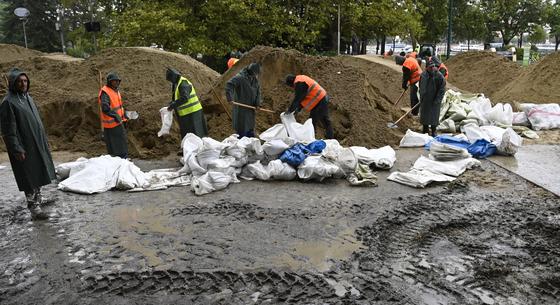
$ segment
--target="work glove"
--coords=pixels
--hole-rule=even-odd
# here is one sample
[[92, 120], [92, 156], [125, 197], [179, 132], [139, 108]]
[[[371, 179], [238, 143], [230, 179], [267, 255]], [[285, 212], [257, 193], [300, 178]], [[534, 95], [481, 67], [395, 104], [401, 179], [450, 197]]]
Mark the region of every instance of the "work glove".
[[173, 111], [174, 109], [173, 101], [171, 101], [168, 105], [167, 110], [169, 111]]

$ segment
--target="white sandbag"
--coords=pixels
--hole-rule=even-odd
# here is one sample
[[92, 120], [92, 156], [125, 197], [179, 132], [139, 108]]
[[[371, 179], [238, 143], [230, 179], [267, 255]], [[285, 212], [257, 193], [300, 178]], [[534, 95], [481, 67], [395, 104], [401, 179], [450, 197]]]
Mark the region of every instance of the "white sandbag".
[[359, 163], [358, 159], [352, 150], [353, 149], [347, 148], [343, 148], [339, 153], [337, 157], [334, 161], [334, 163], [340, 167], [343, 172], [348, 173], [354, 172]]
[[287, 130], [283, 124], [276, 124], [259, 135], [259, 138], [265, 142], [273, 140], [281, 140], [287, 138], [288, 136]]
[[56, 166], [55, 170], [59, 180], [63, 180], [69, 177], [71, 172], [71, 170], [75, 170], [72, 172], [75, 173], [84, 168], [86, 163], [88, 162], [88, 158], [81, 157], [74, 161], [60, 164]]
[[419, 170], [427, 170], [437, 174], [442, 174], [457, 177], [462, 174], [465, 170], [476, 166], [480, 166], [480, 161], [473, 158], [469, 158], [451, 161], [440, 161], [432, 160], [421, 155], [414, 164], [412, 168]]
[[205, 150], [219, 150], [220, 152], [229, 146], [229, 143], [226, 143], [220, 142], [212, 138], [208, 137], [203, 137], [202, 139], [203, 145], [202, 149]]
[[159, 110], [162, 123], [162, 125], [160, 131], [158, 131], [158, 137], [169, 134], [173, 123], [173, 111], [170, 111], [166, 108], [168, 107], [164, 107]]
[[353, 151], [353, 152], [357, 159], [360, 163], [369, 165], [374, 164], [376, 168], [384, 169], [388, 169], [392, 168], [396, 159], [396, 154], [394, 150], [390, 146], [386, 146], [378, 149], [368, 149], [364, 147], [353, 146], [349, 148]]
[[503, 134], [501, 138], [501, 142], [497, 143], [497, 150], [498, 154], [505, 155], [515, 155], [519, 149], [522, 145], [522, 139], [512, 128], [507, 128]]
[[237, 145], [245, 149], [248, 155], [263, 155], [264, 153], [261, 142], [258, 138], [256, 138], [242, 137], [237, 144]]
[[469, 103], [469, 104], [472, 109], [472, 110], [467, 117], [468, 118], [475, 118], [479, 120], [479, 125], [488, 125], [489, 123], [488, 119], [486, 119], [486, 114], [491, 111], [492, 107], [491, 103], [489, 99], [483, 96]]
[[250, 173], [252, 177], [254, 177], [259, 180], [266, 181], [270, 180], [271, 176], [269, 172], [268, 167], [265, 166], [259, 161], [246, 165], [247, 169]]
[[279, 139], [273, 139], [268, 141], [262, 145], [262, 149], [266, 154], [271, 156], [278, 155], [282, 153], [287, 149], [291, 147], [283, 141], [285, 140]]
[[408, 172], [393, 172], [387, 179], [395, 182], [413, 187], [420, 188], [424, 188], [429, 184], [433, 182], [447, 182], [454, 181], [456, 178], [441, 174], [437, 174], [426, 170], [421, 170], [413, 169]]
[[188, 158], [182, 170], [180, 170], [181, 173], [185, 173], [189, 174], [191, 173], [194, 175], [199, 176], [207, 172], [207, 169], [203, 168], [198, 162], [196, 154], [191, 154]]
[[198, 162], [199, 165], [204, 169], [208, 169], [209, 165], [220, 158], [221, 153], [221, 149], [204, 149], [204, 148], [196, 154], [196, 158]]
[[434, 141], [430, 146], [430, 152], [429, 157], [434, 160], [441, 161], [447, 161], [468, 158], [472, 157], [471, 156], [466, 149], [458, 147], [453, 145], [445, 144], [440, 142]]
[[458, 122], [466, 118], [467, 117], [467, 113], [464, 108], [462, 103], [452, 103], [448, 111], [449, 117], [452, 120]]
[[530, 122], [533, 130], [544, 130], [560, 128], [560, 104], [521, 104], [524, 111], [527, 115], [528, 119]]
[[401, 139], [399, 147], [422, 147], [433, 140], [433, 137], [430, 136], [426, 134], [421, 134], [413, 131], [409, 129], [408, 131], [407, 129], [405, 136]]
[[521, 126], [530, 126], [530, 123], [527, 116], [525, 112], [514, 112], [513, 115], [512, 125]]
[[513, 111], [511, 105], [506, 103], [506, 104], [499, 103], [490, 109], [485, 115], [486, 120], [487, 119], [490, 124], [500, 124], [508, 126], [512, 126], [513, 116]]
[[481, 126], [480, 128], [487, 134], [490, 141], [491, 142], [495, 143], [499, 143], [505, 131], [505, 129], [500, 127], [494, 126]]
[[490, 142], [490, 138], [487, 133], [482, 130], [478, 125], [471, 123], [466, 125], [462, 126], [462, 131], [463, 133], [467, 138], [470, 143], [474, 143], [476, 140], [480, 139], [484, 139]]
[[180, 171], [182, 173], [190, 174], [194, 168], [200, 167], [197, 162], [196, 166], [189, 166], [188, 161], [192, 155], [196, 155], [196, 154], [203, 146], [203, 142], [201, 138], [192, 133], [187, 133], [183, 139], [182, 138], [181, 146], [183, 153], [183, 155], [181, 159], [184, 166]]
[[193, 177], [191, 183], [191, 190], [197, 195], [202, 195], [206, 194], [226, 188], [232, 181], [232, 175], [221, 172], [210, 171], [203, 175], [199, 177]]
[[299, 178], [304, 180], [315, 179], [321, 181], [325, 178], [332, 177], [344, 177], [344, 172], [338, 166], [324, 158], [320, 156], [308, 156], [305, 160], [298, 168], [297, 173]]
[[321, 155], [330, 160], [336, 160], [341, 151], [344, 149], [336, 139], [325, 139], [327, 140], [322, 140], [324, 141], [326, 145], [322, 152], [321, 151]]
[[289, 137], [294, 138], [297, 142], [307, 143], [315, 141], [315, 132], [313, 124], [311, 119], [306, 120], [304, 124], [298, 123], [295, 118], [293, 113], [282, 113], [280, 116], [282, 122], [287, 132]]
[[457, 131], [455, 121], [454, 121], [451, 119], [447, 119], [443, 121], [437, 126], [437, 130], [441, 132], [454, 133]]
[[275, 180], [293, 180], [297, 176], [297, 172], [293, 167], [288, 164], [283, 162], [280, 160], [274, 160], [270, 162], [269, 163], [267, 167], [271, 178]]

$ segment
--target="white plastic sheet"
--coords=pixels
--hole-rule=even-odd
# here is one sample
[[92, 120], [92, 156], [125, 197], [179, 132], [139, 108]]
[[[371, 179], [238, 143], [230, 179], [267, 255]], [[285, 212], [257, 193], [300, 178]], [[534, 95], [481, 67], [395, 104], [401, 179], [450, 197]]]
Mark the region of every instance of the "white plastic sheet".
[[402, 147], [422, 147], [433, 140], [433, 137], [430, 136], [426, 134], [421, 134], [413, 131], [409, 129], [401, 140], [399, 146]]
[[77, 172], [58, 184], [58, 190], [73, 192], [83, 194], [91, 194], [105, 192], [110, 190], [118, 186], [123, 189], [147, 186], [148, 182], [147, 178], [143, 172], [130, 161], [116, 157], [106, 156], [89, 159], [85, 164], [84, 168]]
[[160, 131], [158, 131], [158, 137], [169, 134], [173, 123], [173, 111], [170, 111], [166, 108], [168, 107], [164, 107], [159, 110], [162, 123], [162, 125]]
[[315, 133], [313, 124], [311, 119], [306, 120], [304, 124], [298, 123], [295, 118], [293, 113], [282, 113], [280, 116], [282, 122], [287, 132], [289, 137], [294, 138], [297, 142], [307, 143], [315, 141]]

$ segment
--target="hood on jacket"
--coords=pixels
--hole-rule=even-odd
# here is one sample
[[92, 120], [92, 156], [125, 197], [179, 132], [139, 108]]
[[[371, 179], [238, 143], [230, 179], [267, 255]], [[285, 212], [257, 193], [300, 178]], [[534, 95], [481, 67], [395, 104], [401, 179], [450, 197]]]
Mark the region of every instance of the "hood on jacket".
[[434, 55], [434, 56], [431, 57], [431, 60], [437, 68], [438, 67], [441, 65], [441, 61], [438, 57]]
[[30, 82], [29, 78], [26, 73], [18, 68], [12, 68], [8, 73], [8, 83], [9, 91], [13, 93], [18, 93], [16, 89], [16, 81], [21, 75], [25, 75], [27, 77], [28, 83], [26, 94], [29, 90], [30, 86]]
[[166, 75], [166, 80], [167, 80], [172, 83], [178, 83], [179, 80], [181, 76], [180, 72], [175, 69], [171, 68], [167, 68]]
[[252, 63], [248, 66], [247, 70], [248, 68], [249, 73], [253, 75], [254, 76], [258, 76], [260, 72], [260, 64], [256, 63]]

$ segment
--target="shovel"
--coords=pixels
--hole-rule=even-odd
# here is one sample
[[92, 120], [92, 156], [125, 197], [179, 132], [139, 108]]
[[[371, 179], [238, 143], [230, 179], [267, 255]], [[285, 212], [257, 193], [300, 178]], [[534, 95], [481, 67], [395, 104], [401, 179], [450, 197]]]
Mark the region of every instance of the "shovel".
[[408, 115], [416, 108], [420, 106], [420, 103], [418, 103], [397, 120], [396, 122], [392, 123], [387, 123], [387, 127], [390, 128], [396, 128], [398, 127], [397, 124]]
[[262, 111], [270, 113], [276, 113], [275, 111], [263, 108], [259, 108], [257, 109], [256, 107], [240, 103], [236, 102], [232, 102], [232, 104], [245, 108], [256, 110]]
[[397, 106], [398, 104], [402, 99], [405, 93], [407, 92], [408, 88], [408, 86], [402, 93], [395, 103], [392, 105]]

